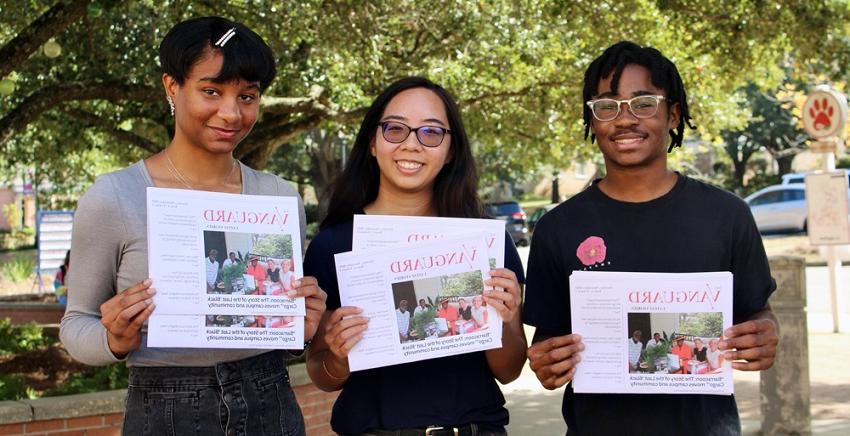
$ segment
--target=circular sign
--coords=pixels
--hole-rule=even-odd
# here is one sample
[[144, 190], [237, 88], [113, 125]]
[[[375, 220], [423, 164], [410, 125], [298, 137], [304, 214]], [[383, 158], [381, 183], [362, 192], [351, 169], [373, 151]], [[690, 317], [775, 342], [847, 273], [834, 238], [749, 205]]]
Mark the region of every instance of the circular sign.
[[815, 138], [826, 138], [839, 135], [842, 131], [846, 122], [848, 114], [848, 108], [846, 96], [827, 87], [819, 87], [810, 93], [802, 109], [802, 117], [805, 130]]

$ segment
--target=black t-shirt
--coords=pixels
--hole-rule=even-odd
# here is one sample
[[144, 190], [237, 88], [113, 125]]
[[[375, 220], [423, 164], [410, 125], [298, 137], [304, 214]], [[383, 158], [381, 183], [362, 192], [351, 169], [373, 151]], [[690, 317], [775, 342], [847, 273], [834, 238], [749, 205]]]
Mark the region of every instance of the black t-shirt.
[[[544, 215], [536, 226], [530, 250], [523, 321], [547, 335], [571, 334], [569, 291], [569, 275], [576, 270], [685, 273], [693, 272], [729, 271], [733, 273], [733, 323], [740, 323], [763, 308], [775, 287], [760, 236], [746, 204], [731, 193], [680, 175], [677, 183], [669, 193], [651, 201], [639, 203], [620, 202], [603, 194], [596, 184]], [[562, 412], [571, 435], [630, 435], [634, 434], [675, 435], [687, 430], [688, 435], [723, 435], [740, 433], [740, 422], [734, 397], [717, 395], [621, 394], [575, 394], [569, 384], [565, 391]], [[601, 238], [605, 246], [604, 259], [598, 258], [590, 265], [585, 265], [576, 255], [578, 246], [592, 235]]]
[[[482, 351], [354, 372], [348, 378], [333, 408], [331, 426], [335, 432], [345, 434], [358, 434], [372, 428], [396, 429], [434, 425], [461, 425], [470, 423], [483, 424], [486, 428], [499, 429], [508, 423], [508, 413], [504, 406], [505, 401]], [[353, 221], [347, 221], [324, 229], [310, 242], [304, 260], [304, 274], [316, 277], [321, 288], [328, 294], [327, 310], [331, 311], [341, 307], [333, 254], [352, 250]], [[510, 236], [506, 232], [505, 266], [515, 272], [520, 283], [524, 282], [522, 263]]]
[[693, 355], [694, 359], [703, 362], [707, 361], [707, 348], [703, 347], [701, 350], [694, 347], [692, 351], [693, 351]]
[[274, 269], [276, 270], [268, 269], [267, 270], [267, 275], [269, 280], [273, 282], [277, 282], [280, 281], [280, 274], [281, 270], [278, 268]]
[[464, 309], [458, 308], [458, 311], [459, 317], [466, 321], [468, 321], [472, 319], [472, 310], [471, 312], [472, 306], [468, 306]]

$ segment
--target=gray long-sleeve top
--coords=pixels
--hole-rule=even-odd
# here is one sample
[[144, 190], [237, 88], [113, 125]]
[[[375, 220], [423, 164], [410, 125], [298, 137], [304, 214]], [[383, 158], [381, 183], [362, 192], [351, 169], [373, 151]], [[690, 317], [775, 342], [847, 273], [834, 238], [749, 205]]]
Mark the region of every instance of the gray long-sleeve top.
[[[99, 177], [79, 202], [74, 219], [70, 265], [68, 279], [68, 302], [66, 312], [61, 322], [60, 337], [65, 347], [75, 359], [90, 365], [104, 365], [118, 361], [108, 347], [106, 329], [101, 323], [100, 305], [118, 293], [148, 278], [146, 212], [146, 187], [155, 186], [142, 160], [129, 167]], [[263, 353], [269, 350], [239, 349], [147, 348], [147, 327], [143, 326], [141, 348], [129, 353], [128, 366], [211, 366], [220, 362], [233, 361]], [[298, 197], [302, 247], [305, 236], [305, 217], [301, 198], [290, 183], [274, 175], [258, 172], [240, 163], [244, 194]]]

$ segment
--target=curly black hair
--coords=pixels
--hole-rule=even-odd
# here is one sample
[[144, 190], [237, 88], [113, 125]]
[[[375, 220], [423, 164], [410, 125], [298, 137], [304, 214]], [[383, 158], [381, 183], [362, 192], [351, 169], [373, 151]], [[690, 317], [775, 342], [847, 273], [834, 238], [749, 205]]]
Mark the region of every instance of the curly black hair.
[[685, 126], [696, 128], [691, 122], [685, 89], [680, 75], [675, 65], [658, 50], [651, 47], [642, 47], [630, 41], [621, 41], [606, 49], [603, 54], [594, 60], [585, 72], [583, 94], [583, 117], [585, 128], [585, 140], [589, 135], [592, 143], [596, 138], [591, 131], [592, 112], [586, 103], [592, 99], [597, 93], [599, 81], [613, 73], [611, 85], [611, 91], [616, 93], [622, 71], [627, 65], [634, 64], [645, 67], [650, 72], [652, 84], [665, 92], [665, 100], [669, 102], [668, 109], [678, 103], [681, 111], [680, 121], [676, 128], [670, 130], [671, 141], [668, 152], [681, 145], [683, 140]]

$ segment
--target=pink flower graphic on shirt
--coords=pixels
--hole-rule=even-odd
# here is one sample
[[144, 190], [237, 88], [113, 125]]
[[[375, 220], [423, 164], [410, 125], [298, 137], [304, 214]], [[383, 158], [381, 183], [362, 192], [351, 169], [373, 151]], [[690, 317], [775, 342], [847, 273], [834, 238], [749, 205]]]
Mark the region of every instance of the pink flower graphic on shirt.
[[606, 257], [606, 247], [603, 239], [597, 236], [590, 236], [579, 245], [577, 249], [576, 254], [580, 261], [586, 266], [590, 266], [604, 261]]

